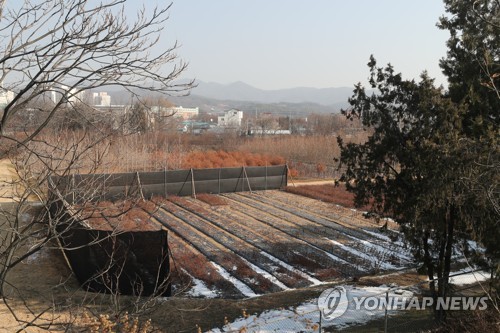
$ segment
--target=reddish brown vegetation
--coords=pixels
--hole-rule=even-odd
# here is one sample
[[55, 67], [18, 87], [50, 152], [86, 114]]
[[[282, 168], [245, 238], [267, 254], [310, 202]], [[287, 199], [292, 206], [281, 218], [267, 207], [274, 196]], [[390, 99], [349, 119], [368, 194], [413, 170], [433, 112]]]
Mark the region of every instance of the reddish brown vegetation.
[[346, 190], [344, 185], [333, 186], [335, 185], [304, 185], [295, 187], [293, 186], [288, 186], [284, 189], [288, 192], [292, 193], [327, 202], [338, 204], [347, 207], [354, 208], [354, 195]]
[[160, 225], [152, 221], [151, 216], [133, 202], [126, 200], [113, 203], [108, 201], [104, 201], [95, 203], [87, 203], [82, 206], [75, 206], [76, 210], [80, 213], [85, 222], [89, 224], [91, 228], [98, 230], [113, 230], [118, 232], [129, 231], [151, 231], [160, 229]]
[[228, 204], [226, 200], [220, 196], [209, 194], [203, 193], [201, 194], [197, 194], [196, 198], [199, 200], [204, 202], [212, 206], [223, 206]]
[[337, 278], [341, 278], [341, 274], [337, 270], [333, 269], [320, 269], [315, 271], [315, 277], [322, 281], [327, 281], [332, 280]]
[[318, 174], [321, 174], [325, 172], [326, 171], [326, 167], [325, 163], [324, 163], [321, 162], [316, 165], [316, 170]]
[[173, 233], [169, 233], [169, 246], [171, 253], [171, 272], [173, 279], [178, 278], [180, 282], [180, 288], [181, 290], [188, 287], [189, 280], [192, 280], [186, 273], [197, 279], [201, 280], [206, 284], [208, 288], [220, 290], [230, 293], [237, 293], [234, 285], [221, 276], [214, 267], [204, 255], [183, 241]]
[[195, 151], [189, 153], [183, 157], [182, 168], [209, 168], [232, 167], [251, 166], [282, 165], [286, 163], [284, 158], [280, 156], [275, 156], [264, 154], [253, 153], [236, 151], [228, 152], [220, 150], [222, 151]]

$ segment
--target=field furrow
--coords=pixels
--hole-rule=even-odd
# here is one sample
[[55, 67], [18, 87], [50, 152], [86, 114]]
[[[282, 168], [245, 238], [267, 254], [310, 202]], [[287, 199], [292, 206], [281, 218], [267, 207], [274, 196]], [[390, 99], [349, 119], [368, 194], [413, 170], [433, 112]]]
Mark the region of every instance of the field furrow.
[[167, 229], [171, 229], [183, 239], [191, 244], [211, 261], [216, 262], [234, 277], [248, 286], [257, 293], [263, 293], [281, 290], [277, 286], [257, 273], [237, 255], [221, 244], [205, 235], [201, 232], [171, 214], [162, 208], [155, 212], [155, 216]]
[[383, 234], [380, 231], [380, 225], [374, 221], [363, 217], [362, 212], [336, 205], [281, 191], [275, 191], [268, 201], [277, 204], [285, 204], [291, 207], [295, 207], [306, 210], [312, 214], [323, 218], [336, 224], [341, 225], [347, 228], [355, 228], [363, 234], [352, 236], [358, 239], [367, 240], [371, 243], [399, 254], [397, 255], [407, 263], [412, 261], [412, 256], [406, 248], [401, 239], [401, 234], [391, 228], [395, 228], [398, 226], [393, 222], [386, 221], [390, 227], [386, 229]]
[[[273, 199], [277, 199], [281, 202], [285, 202], [300, 208], [307, 208], [307, 210], [315, 212], [315, 214], [324, 216], [324, 217], [336, 220], [337, 223], [349, 226], [356, 226], [361, 228], [366, 231], [367, 230], [378, 233], [381, 225], [372, 219], [367, 219], [362, 215], [366, 212], [344, 207], [339, 205], [294, 194], [282, 191], [276, 191], [272, 196]], [[383, 240], [389, 235], [391, 237], [396, 237], [400, 234], [392, 228], [397, 228], [396, 224], [393, 222], [389, 224], [391, 227], [384, 232], [388, 235], [379, 234], [374, 236]]]
[[[261, 249], [255, 247], [251, 244], [212, 224], [207, 220], [198, 216], [176, 204], [167, 200], [163, 200], [161, 204], [163, 210], [167, 211], [185, 224], [194, 229], [201, 234], [205, 241], [211, 241], [221, 245], [239, 259], [231, 268], [228, 272], [232, 272], [236, 266], [236, 271], [242, 271], [253, 276], [246, 282], [255, 284], [257, 291], [266, 288], [276, 291], [283, 290], [268, 279], [257, 273], [241, 258], [243, 258], [261, 269], [274, 275], [277, 279], [288, 287], [294, 288], [309, 285], [309, 282], [298, 275], [283, 268], [278, 268], [275, 263], [260, 254]], [[227, 268], [217, 260], [209, 258], [225, 268]], [[186, 200], [180, 198], [171, 198], [171, 200], [179, 201]]]
[[362, 217], [359, 212], [290, 193], [274, 191], [228, 193], [220, 195], [203, 194], [198, 198], [171, 196], [167, 198], [157, 198], [142, 205], [149, 212], [170, 231], [170, 242], [179, 278], [189, 281], [177, 283], [180, 288], [191, 280], [196, 286], [191, 295], [209, 295], [206, 297], [251, 297], [273, 292], [315, 285], [338, 278], [350, 278], [383, 271], [393, 271], [408, 267], [411, 258], [404, 246], [403, 240], [394, 238], [400, 234], [396, 231], [380, 232], [378, 224]]
[[[247, 216], [247, 220], [254, 219], [266, 225], [270, 228], [277, 230], [275, 232], [282, 232], [295, 239], [308, 243], [309, 245], [321, 250], [330, 255], [330, 260], [334, 261], [337, 268], [338, 275], [343, 277], [350, 276], [357, 276], [364, 272], [363, 267], [369, 266], [369, 261], [363, 258], [358, 257], [343, 249], [335, 246], [324, 237], [318, 237], [323, 231], [321, 227], [312, 225], [306, 221], [299, 222], [281, 218], [274, 216], [268, 212], [252, 205], [251, 201], [247, 201], [243, 198], [234, 199], [229, 196], [225, 197], [231, 201], [231, 210], [225, 210], [224, 213], [229, 218], [239, 215], [243, 217]], [[330, 275], [330, 278], [337, 277], [334, 275]]]
[[[248, 251], [243, 250], [250, 244], [259, 249], [266, 252], [271, 253], [282, 261], [294, 263], [301, 270], [318, 278], [327, 276], [332, 277], [338, 276], [337, 269], [337, 262], [335, 262], [324, 252], [298, 239], [290, 239], [290, 236], [277, 230], [273, 230], [268, 226], [250, 218], [239, 220], [230, 219], [217, 214], [216, 211], [205, 209], [199, 202], [197, 203], [184, 198], [175, 197], [169, 199], [182, 208], [197, 216], [196, 217], [190, 216], [186, 218], [192, 223], [198, 220], [199, 227], [205, 230], [209, 234], [216, 239], [224, 236], [227, 240], [220, 240], [227, 246], [231, 246], [231, 249], [253, 263], [259, 266], [262, 256], [253, 254], [247, 258]], [[258, 231], [264, 228], [272, 231], [272, 238], [266, 237], [269, 232], [258, 233]], [[201, 217], [206, 223], [200, 222]], [[251, 227], [246, 229], [244, 225]], [[263, 267], [266, 271], [270, 272]]]
[[[271, 213], [278, 214], [284, 219], [297, 221], [296, 216], [324, 227], [322, 231], [327, 238], [333, 241], [333, 245], [339, 242], [346, 246], [353, 249], [351, 253], [358, 256], [362, 256], [366, 259], [372, 261], [380, 268], [390, 270], [409, 263], [408, 257], [405, 250], [391, 242], [384, 241], [373, 236], [374, 231], [367, 232], [356, 225], [348, 225], [328, 217], [316, 214], [314, 210], [297, 202], [292, 202], [285, 200], [280, 200], [283, 192], [275, 191], [271, 195], [265, 193], [253, 194], [246, 193], [230, 194], [242, 197], [249, 202], [254, 202], [254, 206], [261, 210]], [[286, 193], [286, 197], [291, 196], [302, 197]]]
[[208, 288], [214, 291], [222, 297], [227, 298], [239, 298], [243, 296], [239, 290], [230, 282], [223, 278], [204, 255], [190, 244], [183, 239], [174, 232], [170, 231], [169, 236], [169, 246], [172, 258], [171, 265], [171, 269], [175, 293], [189, 291], [192, 282], [190, 277], [182, 271], [189, 272], [189, 275], [204, 282]]

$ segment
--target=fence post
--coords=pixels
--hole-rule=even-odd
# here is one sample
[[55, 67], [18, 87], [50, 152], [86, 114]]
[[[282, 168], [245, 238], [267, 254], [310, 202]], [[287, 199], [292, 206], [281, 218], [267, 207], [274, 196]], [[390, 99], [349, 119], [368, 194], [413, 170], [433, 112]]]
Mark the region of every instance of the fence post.
[[385, 314], [384, 331], [384, 333], [387, 333], [388, 325], [388, 312], [389, 296], [388, 297], [389, 291], [386, 291], [386, 299]]
[[221, 168], [219, 168], [218, 173], [218, 194], [222, 193], [221, 192]]
[[250, 185], [248, 176], [246, 172], [246, 169], [243, 165], [243, 169], [244, 175], [247, 181], [247, 183], [250, 193], [252, 193], [252, 190]]
[[76, 192], [75, 185], [75, 176], [76, 175], [72, 174], [71, 183], [72, 199], [72, 203], [74, 206], [75, 202], [75, 190]]
[[267, 162], [266, 160], [265, 169], [265, 191], [267, 191], [267, 175], [268, 173]]
[[241, 191], [244, 192], [244, 178], [243, 180], [244, 174], [244, 166], [242, 166], [242, 169], [241, 176], [243, 176], [241, 180], [242, 182], [242, 186]]
[[191, 177], [192, 191], [192, 195], [194, 199], [196, 199], [196, 195], [195, 184], [193, 168], [190, 169], [191, 173]]
[[[287, 163], [285, 166], [285, 186], [288, 186], [288, 178], [289, 168]], [[293, 180], [293, 178], [290, 172], [290, 179], [292, 183], [292, 185], [295, 187], [296, 186]]]
[[167, 180], [167, 170], [165, 166], [164, 171], [164, 197], [166, 198], [168, 197]]
[[137, 170], [136, 174], [138, 186], [140, 195], [143, 200], [145, 200], [145, 199], [142, 188], [142, 184], [141, 184], [139, 172]]
[[323, 311], [319, 310], [319, 327], [318, 332], [321, 333], [322, 331], [322, 312]]

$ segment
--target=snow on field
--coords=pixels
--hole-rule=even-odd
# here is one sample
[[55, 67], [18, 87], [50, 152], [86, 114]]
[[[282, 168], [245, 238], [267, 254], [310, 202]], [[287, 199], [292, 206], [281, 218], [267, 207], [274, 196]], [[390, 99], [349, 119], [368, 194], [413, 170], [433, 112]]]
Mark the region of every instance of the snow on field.
[[246, 262], [254, 271], [269, 280], [283, 290], [290, 290], [290, 288], [285, 285], [281, 282], [275, 277], [266, 271], [263, 270], [242, 257], [240, 257], [242, 261]]
[[[339, 242], [325, 237], [325, 239], [326, 239], [335, 245], [348, 252], [354, 255], [365, 259], [369, 261], [371, 261], [373, 258], [355, 249], [349, 247]], [[359, 266], [357, 268], [362, 271], [367, 271], [367, 269]]]
[[[344, 250], [354, 255], [362, 258], [367, 260], [371, 262], [373, 262], [374, 257], [373, 256], [357, 250], [334, 240], [330, 239], [326, 238], [335, 245], [340, 247]], [[393, 269], [397, 269], [398, 267], [389, 263], [381, 261], [382, 262], [378, 263], [374, 262], [374, 265], [379, 264], [382, 269], [393, 270]], [[377, 245], [369, 243], [369, 242], [361, 240], [359, 240], [360, 242], [366, 246], [367, 246], [378, 249], [380, 251], [384, 250], [383, 251], [387, 252], [388, 250], [381, 247]], [[361, 267], [357, 269], [362, 269]], [[366, 269], [362, 270], [366, 271]]]
[[[398, 257], [400, 261], [404, 261], [408, 262], [409, 260], [410, 259], [403, 254], [401, 253], [396, 253], [376, 244], [374, 244], [366, 240], [360, 240], [361, 243], [367, 247], [371, 248], [383, 254], [390, 253]], [[382, 263], [381, 266], [384, 269], [388, 269], [388, 270], [392, 269], [396, 269], [399, 267], [388, 263]]]
[[[296, 307], [285, 309], [274, 309], [265, 311], [258, 315], [251, 315], [246, 318], [240, 318], [226, 325], [222, 328], [217, 328], [207, 331], [212, 333], [233, 332], [284, 332], [288, 333], [301, 332], [318, 332], [320, 316], [316, 298], [303, 303]], [[337, 329], [342, 329], [352, 326], [366, 323], [372, 320], [384, 317], [385, 313], [385, 308], [370, 310], [362, 308], [356, 310], [354, 298], [369, 297], [384, 297], [389, 288], [385, 286], [375, 287], [363, 287], [359, 288], [351, 286], [345, 286], [349, 305], [346, 312], [339, 317], [329, 321], [323, 319], [321, 324], [323, 328], [330, 327], [334, 327]], [[410, 291], [398, 292], [392, 291], [388, 293], [390, 297], [401, 297], [408, 298], [414, 296]], [[393, 316], [398, 310], [391, 310], [387, 312]]]
[[301, 271], [273, 256], [267, 253], [268, 252], [261, 251], [260, 253], [281, 266], [301, 276], [309, 281], [314, 285], [319, 285], [324, 283], [307, 274]]
[[193, 281], [193, 285], [189, 291], [188, 290], [187, 295], [194, 297], [215, 298], [219, 296], [219, 292], [210, 289], [206, 286], [204, 282], [200, 280], [193, 277], [191, 277], [192, 281]]
[[[450, 273], [450, 283], [457, 285], [463, 285], [472, 284], [485, 281], [491, 278], [491, 274], [487, 272], [483, 271], [476, 271], [474, 272], [469, 269], [466, 269]], [[458, 276], [452, 276], [456, 274]]]
[[[365, 229], [362, 231], [390, 244], [396, 245], [400, 247], [405, 250], [402, 255], [403, 255], [409, 258], [412, 258], [411, 252], [405, 248], [407, 247], [405, 243], [401, 241], [399, 237], [398, 236], [398, 240], [393, 240], [388, 236], [387, 235], [372, 231]], [[390, 231], [394, 232], [393, 230]]]
[[211, 263], [216, 269], [221, 276], [232, 283], [244, 296], [249, 297], [255, 297], [260, 296], [254, 292], [245, 284], [239, 280], [229, 274], [225, 269], [214, 262], [211, 261]]

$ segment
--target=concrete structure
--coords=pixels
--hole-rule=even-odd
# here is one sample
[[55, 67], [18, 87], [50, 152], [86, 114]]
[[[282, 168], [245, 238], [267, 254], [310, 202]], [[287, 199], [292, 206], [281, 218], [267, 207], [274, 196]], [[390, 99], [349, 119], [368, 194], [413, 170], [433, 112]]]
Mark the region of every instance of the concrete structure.
[[248, 134], [251, 135], [291, 135], [291, 131], [290, 130], [276, 129], [277, 130], [269, 129], [264, 129], [266, 130], [258, 129], [251, 129]]
[[93, 105], [98, 106], [111, 106], [111, 97], [107, 92], [103, 92], [95, 93], [95, 91], [92, 95]]
[[234, 109], [233, 109], [225, 111], [224, 116], [219, 116], [218, 119], [218, 125], [222, 127], [237, 128], [241, 127], [243, 116], [243, 111], [238, 110]]
[[174, 115], [175, 117], [179, 117], [185, 119], [190, 119], [195, 117], [199, 115], [199, 109], [198, 107], [194, 108], [185, 108], [181, 106], [177, 106], [179, 107], [171, 107], [166, 109], [167, 115], [168, 116]]
[[80, 91], [79, 92], [77, 88], [71, 88], [71, 90], [68, 86], [62, 85], [58, 88], [54, 87], [50, 91], [50, 97], [53, 103], [55, 104], [59, 102], [64, 94], [68, 94], [68, 96], [66, 102], [69, 103], [78, 103], [84, 101], [85, 93], [85, 91]]
[[0, 86], [0, 108], [2, 109], [14, 99], [14, 92], [7, 90]]

